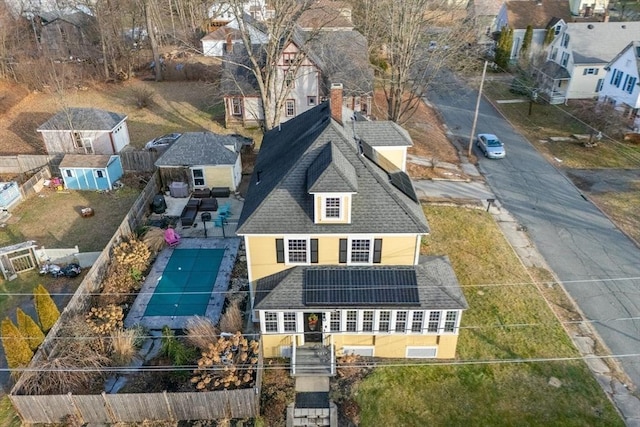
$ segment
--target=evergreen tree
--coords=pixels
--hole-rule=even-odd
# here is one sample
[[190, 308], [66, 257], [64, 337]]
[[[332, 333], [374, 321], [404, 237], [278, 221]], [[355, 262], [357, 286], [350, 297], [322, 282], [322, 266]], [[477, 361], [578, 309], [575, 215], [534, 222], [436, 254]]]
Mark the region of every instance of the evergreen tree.
[[28, 344], [14, 323], [7, 317], [0, 323], [0, 333], [2, 337], [2, 344], [9, 369], [14, 369], [27, 366], [33, 356], [33, 353]]
[[524, 57], [530, 48], [532, 42], [533, 30], [532, 25], [527, 25], [521, 49], [520, 53]]
[[35, 305], [36, 310], [42, 330], [46, 333], [51, 329], [60, 316], [60, 313], [55, 303], [46, 289], [43, 285], [38, 285], [34, 291]]
[[543, 44], [545, 47], [552, 43], [555, 37], [555, 28], [553, 27], [550, 28], [548, 28], [546, 34], [545, 33], [545, 38]]
[[496, 50], [495, 61], [498, 66], [504, 70], [506, 70], [509, 66], [510, 59], [513, 42], [513, 31], [510, 27], [506, 26], [501, 31]]
[[45, 336], [41, 329], [34, 320], [21, 309], [17, 308], [16, 310], [17, 324], [18, 329], [29, 345], [31, 350], [35, 351], [44, 340]]

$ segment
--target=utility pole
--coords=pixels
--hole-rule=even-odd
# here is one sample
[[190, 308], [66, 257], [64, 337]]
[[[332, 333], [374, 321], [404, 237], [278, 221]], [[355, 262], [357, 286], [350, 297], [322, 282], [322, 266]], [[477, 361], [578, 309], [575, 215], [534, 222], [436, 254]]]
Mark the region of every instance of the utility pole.
[[474, 137], [477, 122], [479, 111], [480, 103], [482, 95], [483, 86], [485, 78], [488, 63], [489, 62], [485, 60], [483, 71], [480, 84], [479, 91], [476, 104], [474, 116], [470, 137], [468, 148], [468, 155], [470, 156], [472, 152], [472, 148]]

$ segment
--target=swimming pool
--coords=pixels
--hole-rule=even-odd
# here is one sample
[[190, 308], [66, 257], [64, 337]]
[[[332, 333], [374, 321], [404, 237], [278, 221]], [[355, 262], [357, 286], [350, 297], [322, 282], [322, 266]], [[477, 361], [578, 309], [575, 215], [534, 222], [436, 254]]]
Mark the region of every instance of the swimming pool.
[[205, 314], [224, 254], [226, 249], [187, 249], [175, 248], [145, 309], [144, 316], [189, 316]]

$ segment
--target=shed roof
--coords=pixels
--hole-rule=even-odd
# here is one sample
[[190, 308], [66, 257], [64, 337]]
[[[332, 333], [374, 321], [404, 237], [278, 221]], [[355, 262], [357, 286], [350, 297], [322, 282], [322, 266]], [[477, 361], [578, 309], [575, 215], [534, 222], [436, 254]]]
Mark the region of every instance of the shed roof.
[[67, 131], [71, 130], [82, 131], [109, 131], [114, 129], [121, 123], [127, 119], [127, 116], [116, 113], [95, 108], [79, 108], [71, 107], [63, 110], [57, 113], [38, 128], [37, 131]]
[[106, 155], [75, 154], [66, 154], [58, 167], [63, 168], [106, 168], [110, 164], [112, 157], [116, 157], [118, 156]]
[[156, 167], [174, 167], [202, 165], [234, 165], [239, 155], [239, 149], [246, 138], [236, 135], [221, 135], [210, 132], [186, 132], [171, 145], [155, 163]]

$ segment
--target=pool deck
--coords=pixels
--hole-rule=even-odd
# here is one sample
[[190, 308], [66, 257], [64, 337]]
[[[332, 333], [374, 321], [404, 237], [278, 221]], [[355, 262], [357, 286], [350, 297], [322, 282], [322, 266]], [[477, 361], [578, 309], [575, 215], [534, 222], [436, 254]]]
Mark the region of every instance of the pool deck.
[[151, 330], [161, 330], [165, 325], [175, 330], [184, 328], [190, 316], [144, 316], [146, 308], [160, 280], [169, 260], [175, 249], [225, 249], [212, 292], [210, 296], [205, 315], [215, 323], [219, 320], [235, 263], [241, 240], [237, 237], [218, 238], [212, 237], [188, 238], [184, 234], [177, 248], [165, 248], [158, 255], [147, 276], [141, 289], [126, 318], [124, 323], [127, 328], [137, 324], [144, 326]]

